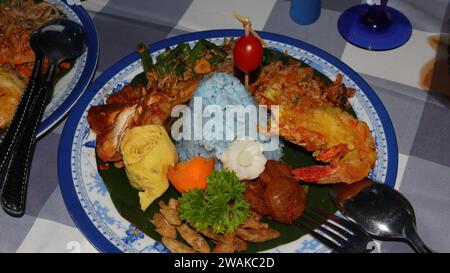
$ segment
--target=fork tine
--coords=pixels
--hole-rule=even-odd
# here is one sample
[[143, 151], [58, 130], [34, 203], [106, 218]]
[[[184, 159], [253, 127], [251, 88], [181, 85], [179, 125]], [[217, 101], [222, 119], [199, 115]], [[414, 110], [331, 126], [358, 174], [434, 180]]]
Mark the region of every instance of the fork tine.
[[305, 225], [305, 224], [298, 221], [293, 222], [298, 226], [303, 229], [314, 237], [326, 246], [338, 252], [340, 252], [341, 246], [340, 246], [335, 242], [316, 232], [312, 229]]
[[[337, 242], [340, 246], [344, 247], [344, 246], [348, 245], [348, 242], [345, 237], [344, 237], [340, 235], [340, 231], [342, 231], [342, 228], [340, 228], [329, 222], [325, 220], [322, 220], [316, 216], [308, 212], [307, 212], [303, 215], [307, 216], [303, 219], [306, 222], [315, 229], [317, 229], [328, 236], [333, 240]], [[324, 228], [327, 227], [329, 228]]]
[[349, 230], [352, 230], [356, 228], [359, 228], [357, 224], [353, 222], [339, 217], [325, 210], [315, 208], [312, 210], [319, 214], [323, 215], [328, 218], [341, 225]]
[[[305, 211], [307, 216], [311, 215], [315, 215], [315, 217], [318, 217], [322, 219], [326, 224], [328, 226], [340, 234], [345, 238], [348, 238], [354, 235], [353, 233], [345, 229], [350, 227], [346, 227], [346, 226], [340, 222], [343, 222], [340, 218], [335, 215], [328, 212], [329, 211], [323, 211], [327, 213], [326, 214], [322, 212], [319, 210], [314, 209], [310, 211]], [[340, 225], [344, 226], [344, 228], [333, 223], [334, 222], [327, 221], [327, 219], [330, 219], [336, 223]]]

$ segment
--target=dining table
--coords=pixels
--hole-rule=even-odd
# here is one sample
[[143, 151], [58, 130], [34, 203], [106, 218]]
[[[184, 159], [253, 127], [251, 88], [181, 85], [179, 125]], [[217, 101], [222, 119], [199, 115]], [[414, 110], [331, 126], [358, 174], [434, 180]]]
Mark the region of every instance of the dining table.
[[[251, 19], [253, 29], [292, 37], [324, 50], [349, 66], [367, 82], [384, 104], [394, 127], [398, 148], [398, 165], [395, 186], [411, 203], [415, 210], [418, 233], [435, 252], [450, 252], [450, 29], [450, 0], [390, 0], [388, 5], [402, 12], [410, 20], [413, 29], [410, 39], [398, 48], [381, 51], [366, 50], [347, 42], [339, 33], [337, 25], [340, 15], [350, 7], [367, 1], [353, 0], [322, 0], [319, 19], [307, 25], [297, 24], [289, 15], [291, 1], [283, 0], [132, 0], [88, 0], [83, 1], [66, 1], [74, 5], [82, 5], [91, 17], [97, 31], [99, 46], [99, 57], [95, 78], [122, 58], [135, 50], [137, 44], [142, 42], [148, 44], [181, 34], [212, 29], [238, 29], [243, 27], [231, 14], [235, 11]], [[39, 139], [35, 150], [30, 177], [26, 211], [22, 218], [13, 218], [0, 209], [0, 252], [77, 252], [90, 253], [98, 251], [77, 227], [68, 210], [61, 194], [58, 176], [58, 148], [65, 123], [66, 117]], [[382, 253], [412, 252], [411, 247], [402, 242], [384, 241], [379, 244]]]

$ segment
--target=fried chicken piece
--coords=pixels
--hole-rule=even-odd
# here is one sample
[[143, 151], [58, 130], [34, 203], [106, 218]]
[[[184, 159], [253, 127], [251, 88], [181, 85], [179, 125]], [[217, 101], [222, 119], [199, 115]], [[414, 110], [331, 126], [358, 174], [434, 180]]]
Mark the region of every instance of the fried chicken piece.
[[208, 244], [205, 239], [201, 236], [202, 235], [190, 227], [186, 224], [182, 224], [176, 228], [179, 233], [184, 240], [196, 251], [197, 251], [201, 253], [209, 253], [212, 251], [211, 250]]
[[108, 105], [109, 104], [119, 104], [117, 103], [126, 104], [135, 104], [139, 102], [141, 98], [145, 96], [147, 94], [147, 90], [142, 86], [134, 87], [130, 84], [125, 86], [124, 87], [124, 88], [108, 97], [106, 101]]
[[280, 237], [280, 232], [276, 230], [272, 229], [254, 229], [242, 228], [238, 228], [236, 231], [237, 236], [238, 236], [242, 239], [248, 242], [258, 243], [263, 242], [274, 239]]
[[119, 113], [120, 113], [127, 104], [105, 104], [103, 105], [92, 106], [88, 111], [87, 119], [89, 126], [95, 133], [99, 134], [104, 133], [114, 128], [115, 122]]
[[160, 213], [162, 214], [169, 224], [176, 226], [178, 226], [182, 224], [182, 222], [179, 217], [179, 214], [177, 210], [172, 208], [164, 203], [164, 201], [161, 201], [158, 203], [160, 207]]
[[167, 220], [165, 219], [161, 213], [156, 213], [153, 215], [153, 219], [150, 219], [150, 221], [156, 228], [155, 230], [162, 236], [167, 238], [176, 239], [177, 235], [177, 232], [175, 227], [169, 224]]
[[162, 244], [166, 247], [173, 253], [195, 253], [195, 249], [194, 251], [192, 248], [185, 244], [175, 239], [166, 237], [162, 237]]

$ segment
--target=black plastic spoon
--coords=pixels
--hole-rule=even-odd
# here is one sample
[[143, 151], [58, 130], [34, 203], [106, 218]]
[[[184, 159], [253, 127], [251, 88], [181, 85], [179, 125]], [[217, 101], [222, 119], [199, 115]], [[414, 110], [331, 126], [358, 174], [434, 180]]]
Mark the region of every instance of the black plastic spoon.
[[36, 94], [35, 98], [32, 103], [31, 111], [28, 115], [28, 119], [17, 143], [14, 148], [14, 152], [11, 158], [8, 170], [4, 179], [4, 184], [2, 192], [2, 208], [9, 214], [13, 216], [19, 217], [24, 214], [28, 181], [35, 144], [36, 136], [36, 131], [50, 97], [53, 76], [59, 64], [63, 61], [75, 58], [81, 55], [86, 48], [86, 36], [81, 25], [68, 19], [55, 19], [48, 22], [35, 32], [33, 42], [42, 53], [48, 59], [48, 69], [38, 89], [35, 90]]
[[374, 182], [369, 179], [368, 179], [348, 185], [342, 183], [333, 187], [330, 192], [332, 198], [336, 205], [337, 209], [341, 212], [348, 218], [360, 225], [364, 230], [375, 238], [382, 240], [396, 240], [405, 241], [411, 245], [416, 252], [425, 253], [433, 252], [422, 240], [419, 236], [416, 229], [416, 220], [414, 211], [412, 206], [406, 198], [402, 194], [395, 190], [382, 184]]

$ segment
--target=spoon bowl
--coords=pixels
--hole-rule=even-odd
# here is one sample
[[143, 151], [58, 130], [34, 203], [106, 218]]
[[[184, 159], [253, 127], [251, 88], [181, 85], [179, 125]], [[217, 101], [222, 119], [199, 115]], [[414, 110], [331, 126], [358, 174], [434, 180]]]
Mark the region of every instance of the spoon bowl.
[[37, 43], [40, 49], [49, 60], [49, 62], [54, 62], [58, 63], [62, 61], [74, 58], [80, 56], [84, 51], [86, 47], [86, 36], [82, 26], [75, 22], [67, 19], [54, 19], [49, 21], [36, 31], [37, 33]]
[[395, 190], [382, 184], [374, 182], [368, 178], [359, 182], [348, 185], [342, 183], [333, 187], [330, 192], [332, 198], [338, 210], [348, 218], [362, 226], [366, 231], [377, 239], [394, 240], [400, 240], [408, 242], [418, 252], [432, 252], [422, 241], [416, 231], [416, 220], [413, 208], [409, 201], [401, 194]]

